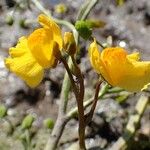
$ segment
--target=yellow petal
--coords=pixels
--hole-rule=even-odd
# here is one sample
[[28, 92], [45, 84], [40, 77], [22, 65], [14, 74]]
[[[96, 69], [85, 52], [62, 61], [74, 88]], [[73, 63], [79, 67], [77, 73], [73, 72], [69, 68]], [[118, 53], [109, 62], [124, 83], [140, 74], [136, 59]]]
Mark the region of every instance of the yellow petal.
[[[116, 86], [122, 77], [123, 73], [124, 75], [124, 70], [126, 69], [124, 64], [126, 59], [127, 52], [122, 48], [116, 47], [112, 48], [107, 48], [103, 50], [101, 54], [101, 58], [100, 58], [104, 65], [106, 70], [106, 72], [107, 73], [103, 74], [104, 77], [111, 85]], [[108, 76], [108, 75], [105, 75], [105, 74], [109, 74], [109, 79]]]
[[[16, 48], [11, 49], [11, 50], [13, 53], [14, 54], [12, 58], [11, 57], [6, 59], [5, 60], [5, 64], [8, 69], [13, 72], [27, 83], [30, 87], [34, 87], [38, 85], [41, 81], [43, 78], [44, 71], [42, 67], [38, 64], [30, 52], [27, 46], [27, 39], [23, 38], [25, 39], [21, 40], [20, 41], [17, 45]], [[18, 56], [19, 53], [19, 58]], [[21, 47], [22, 45], [22, 49]], [[19, 46], [19, 50], [18, 48]], [[25, 50], [27, 51], [24, 51]]]
[[141, 90], [148, 87], [146, 86], [150, 84], [150, 61], [139, 61], [139, 53], [135, 53], [128, 55], [127, 56], [127, 52], [122, 48], [118, 47], [113, 47], [104, 49], [101, 53], [99, 52], [95, 44], [96, 43], [92, 43], [89, 50], [90, 58], [91, 63], [94, 69], [106, 79], [110, 84], [114, 86], [118, 86], [125, 89], [126, 90], [135, 92]]
[[40, 15], [39, 15], [38, 19], [40, 24], [45, 28], [49, 28], [47, 29], [50, 30], [52, 32], [53, 36], [53, 40], [58, 43], [60, 50], [62, 49], [63, 41], [62, 40], [62, 36], [60, 28], [55, 22], [52, 18], [49, 17], [42, 14]]
[[52, 63], [56, 62], [56, 57], [55, 59], [53, 52], [54, 54], [53, 43], [55, 41], [53, 41], [51, 36], [52, 34], [50, 30], [42, 28], [35, 30], [28, 38], [28, 45], [32, 54], [40, 65], [45, 68], [49, 68], [53, 66], [54, 64]]
[[144, 61], [142, 62], [136, 61], [132, 60], [134, 61], [129, 60], [126, 66], [126, 72], [125, 72], [123, 77], [122, 78], [122, 79], [118, 85], [119, 86], [120, 86], [129, 91], [134, 91], [134, 92], [142, 90], [144, 87], [144, 89], [148, 87], [149, 86], [145, 86], [148, 85], [150, 82], [150, 61]]
[[128, 55], [127, 56], [128, 59], [132, 59], [136, 61], [138, 61], [140, 58], [140, 56], [138, 52], [133, 53]]
[[28, 51], [30, 50], [28, 49], [26, 43], [27, 39], [25, 37], [21, 37], [19, 40], [19, 41], [16, 46], [17, 47], [12, 47], [9, 49], [9, 53], [12, 58], [14, 57], [18, 57], [24, 54]]
[[113, 81], [112, 81], [108, 71], [103, 61], [101, 61], [101, 54], [99, 48], [98, 50], [98, 46], [95, 39], [94, 38], [94, 42], [90, 44], [89, 51], [89, 55], [90, 61], [92, 66], [98, 74], [102, 74], [103, 78], [104, 77], [111, 85]]
[[100, 73], [99, 63], [100, 61], [100, 54], [101, 56], [99, 49], [98, 51], [98, 47], [95, 40], [94, 41], [94, 42], [90, 44], [89, 51], [89, 57], [92, 65], [97, 72]]

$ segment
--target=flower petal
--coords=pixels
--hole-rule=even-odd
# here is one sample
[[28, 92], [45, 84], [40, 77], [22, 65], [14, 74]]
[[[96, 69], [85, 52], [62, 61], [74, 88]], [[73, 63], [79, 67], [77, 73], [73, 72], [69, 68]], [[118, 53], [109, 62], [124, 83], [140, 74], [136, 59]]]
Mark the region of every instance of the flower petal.
[[[101, 54], [101, 58], [100, 58], [103, 63], [105, 67], [106, 73], [101, 75], [105, 76], [104, 77], [111, 85], [116, 86], [122, 77], [126, 68], [124, 64], [126, 59], [127, 52], [122, 48], [118, 47], [114, 47], [112, 48], [107, 48], [103, 50]], [[109, 79], [107, 75], [104, 74], [109, 74]]]
[[89, 57], [92, 65], [97, 72], [100, 73], [99, 63], [100, 59], [100, 54], [101, 56], [99, 49], [98, 48], [98, 44], [97, 46], [95, 39], [94, 42], [90, 44], [89, 51], [88, 49], [89, 53]]
[[144, 85], [148, 85], [150, 82], [150, 61], [147, 61], [143, 62], [145, 61], [138, 62], [140, 61], [129, 60], [127, 63], [126, 67], [126, 71], [123, 76], [122, 79], [118, 85], [119, 86], [120, 86], [129, 91], [135, 91], [133, 92], [139, 91], [144, 88], [144, 90], [147, 86]]
[[53, 66], [54, 64], [55, 61], [56, 63], [56, 57], [55, 59], [53, 52], [54, 54], [53, 43], [54, 41], [52, 39], [52, 35], [53, 35], [51, 31], [47, 29], [42, 28], [35, 30], [28, 38], [28, 45], [32, 54], [40, 65], [45, 68], [49, 68]]
[[23, 38], [25, 39], [21, 40], [20, 41], [17, 45], [16, 48], [10, 49], [13, 54], [13, 57], [12, 57], [5, 59], [5, 64], [8, 69], [13, 72], [21, 78], [31, 87], [35, 87], [36, 86], [40, 83], [43, 78], [44, 72], [43, 68], [38, 64], [30, 52], [27, 46], [27, 39]]
[[92, 66], [98, 74], [102, 74], [102, 75], [111, 85], [113, 82], [107, 69], [105, 64], [104, 63], [101, 59], [101, 54], [98, 48], [98, 46], [96, 42], [96, 40], [94, 40], [94, 42], [90, 44], [89, 51], [89, 55], [90, 61]]
[[39, 14], [38, 20], [41, 25], [45, 28], [47, 28], [52, 31], [53, 35], [53, 40], [58, 43], [60, 50], [62, 49], [63, 41], [62, 40], [62, 36], [60, 28], [55, 22], [52, 18], [49, 17], [42, 14], [40, 16]]
[[138, 61], [140, 58], [140, 54], [137, 52], [127, 55], [128, 60], [129, 59], [132, 59], [136, 61]]
[[96, 43], [93, 42], [90, 46], [89, 50], [90, 60], [93, 67], [99, 74], [103, 74], [102, 75], [110, 84], [114, 86], [118, 86], [125, 89], [126, 90], [135, 92], [147, 88], [147, 87], [150, 83], [150, 61], [139, 61], [140, 57], [139, 58], [139, 53], [135, 53], [128, 55], [127, 56], [127, 52], [122, 48], [120, 47], [113, 47], [104, 49], [101, 53], [99, 51], [97, 47]]
[[28, 51], [30, 50], [27, 48], [26, 41], [27, 41], [26, 37], [21, 37], [19, 40], [19, 41], [16, 46], [17, 47], [12, 47], [9, 49], [9, 53], [12, 58], [14, 57], [18, 57], [24, 54]]

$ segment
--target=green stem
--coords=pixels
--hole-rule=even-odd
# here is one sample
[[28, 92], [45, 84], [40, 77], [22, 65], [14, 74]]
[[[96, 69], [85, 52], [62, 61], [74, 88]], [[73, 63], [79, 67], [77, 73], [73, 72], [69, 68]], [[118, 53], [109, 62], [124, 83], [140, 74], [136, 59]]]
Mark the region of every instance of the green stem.
[[85, 20], [85, 17], [86, 19], [89, 14], [92, 8], [97, 4], [99, 0], [91, 0], [91, 1], [88, 5], [84, 12], [80, 18], [80, 20]]
[[63, 64], [67, 72], [71, 82], [73, 90], [77, 99], [78, 96], [78, 89], [76, 87], [75, 81], [74, 80], [70, 69], [66, 61], [63, 57], [61, 57], [61, 61]]
[[51, 16], [51, 14], [49, 10], [43, 7], [39, 1], [37, 0], [32, 0], [32, 1], [36, 6], [39, 10], [48, 16], [52, 17]]
[[27, 150], [32, 150], [31, 139], [29, 129], [26, 129], [25, 132], [25, 136], [26, 140], [25, 143], [26, 141], [25, 148]]
[[75, 20], [81, 20], [82, 17], [86, 9], [91, 1], [92, 0], [86, 0], [86, 2], [82, 5], [80, 10], [79, 11], [77, 15], [77, 19]]

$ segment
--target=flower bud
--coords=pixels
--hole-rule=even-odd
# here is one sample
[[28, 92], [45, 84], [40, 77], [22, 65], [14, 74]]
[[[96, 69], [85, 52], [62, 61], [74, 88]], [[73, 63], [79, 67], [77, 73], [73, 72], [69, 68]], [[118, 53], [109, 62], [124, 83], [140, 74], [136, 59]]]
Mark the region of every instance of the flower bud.
[[46, 118], [48, 119], [45, 119], [43, 123], [46, 128], [51, 129], [54, 127], [54, 121], [50, 118]]
[[75, 25], [76, 30], [80, 33], [79, 34], [82, 38], [86, 40], [90, 38], [92, 34], [92, 30], [89, 25], [89, 23], [88, 25], [86, 21], [79, 20], [81, 21], [77, 21]]
[[8, 25], [12, 26], [10, 25], [13, 25], [14, 21], [14, 19], [12, 15], [7, 15], [5, 19], [5, 21]]
[[19, 22], [20, 27], [26, 29], [30, 28], [29, 27], [29, 21], [26, 19], [21, 19]]
[[6, 117], [4, 116], [7, 114], [7, 110], [5, 106], [4, 105], [0, 105], [0, 118]]
[[55, 12], [61, 14], [65, 13], [67, 10], [67, 6], [65, 4], [61, 3], [55, 6]]
[[66, 52], [70, 55], [74, 55], [76, 52], [76, 45], [74, 37], [72, 33], [70, 32], [65, 32], [63, 40], [64, 40], [64, 45], [63, 46]]
[[27, 115], [23, 120], [21, 125], [22, 129], [27, 129], [31, 128], [32, 124], [34, 120], [34, 117], [31, 115]]

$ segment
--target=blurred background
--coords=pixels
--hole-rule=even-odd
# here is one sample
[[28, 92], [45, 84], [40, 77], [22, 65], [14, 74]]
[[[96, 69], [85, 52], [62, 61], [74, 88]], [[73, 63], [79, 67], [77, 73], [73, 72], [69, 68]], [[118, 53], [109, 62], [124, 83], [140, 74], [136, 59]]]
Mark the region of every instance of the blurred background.
[[[45, 144], [51, 129], [47, 129], [47, 125], [43, 123], [48, 117], [52, 122], [56, 122], [60, 94], [64, 73], [64, 68], [60, 63], [57, 68], [46, 72], [45, 77], [40, 85], [33, 89], [29, 88], [24, 82], [5, 68], [4, 60], [8, 55], [9, 48], [16, 45], [19, 37], [29, 35], [34, 29], [39, 27], [37, 20], [37, 16], [41, 13], [31, 0], [0, 0], [0, 114], [5, 108], [7, 112], [4, 118], [0, 119], [0, 150], [23, 150], [24, 133], [20, 127], [25, 116], [31, 114], [34, 118], [30, 133], [32, 149], [38, 150], [42, 150]], [[99, 0], [99, 3], [93, 8], [88, 17], [90, 19], [99, 21], [101, 24], [101, 28], [93, 30], [93, 36], [97, 38], [98, 41], [105, 43], [108, 36], [112, 36], [113, 41], [113, 45], [117, 45], [125, 48], [129, 53], [132, 52], [137, 51], [141, 53], [141, 58], [145, 60], [150, 60], [150, 0], [126, 0], [120, 5], [117, 0]], [[141, 93], [134, 94], [121, 90], [118, 92], [114, 93], [110, 91], [104, 96], [102, 101], [99, 101], [94, 116], [92, 123], [87, 128], [86, 135], [86, 143], [88, 148], [92, 150], [109, 149], [116, 140], [121, 136], [128, 121], [130, 115], [134, 113], [134, 107], [141, 94]], [[52, 16], [69, 21], [74, 24], [76, 20], [78, 12], [85, 0], [41, 0], [40, 3], [47, 9], [51, 11]], [[88, 99], [93, 96], [95, 85], [98, 78], [97, 74], [92, 69], [87, 54], [89, 43], [81, 38], [80, 41], [80, 56], [77, 61], [81, 65], [81, 69], [84, 75], [85, 81], [85, 99]], [[150, 107], [148, 106], [141, 120], [139, 128], [131, 144], [127, 149], [136, 150], [143, 150], [150, 149]], [[60, 150], [65, 150], [70, 145], [77, 141], [77, 131], [78, 129], [77, 118], [73, 118], [67, 125], [59, 146]], [[68, 109], [69, 109], [75, 106], [74, 94], [70, 93], [70, 97]], [[62, 31], [69, 31], [66, 27], [62, 26]]]

